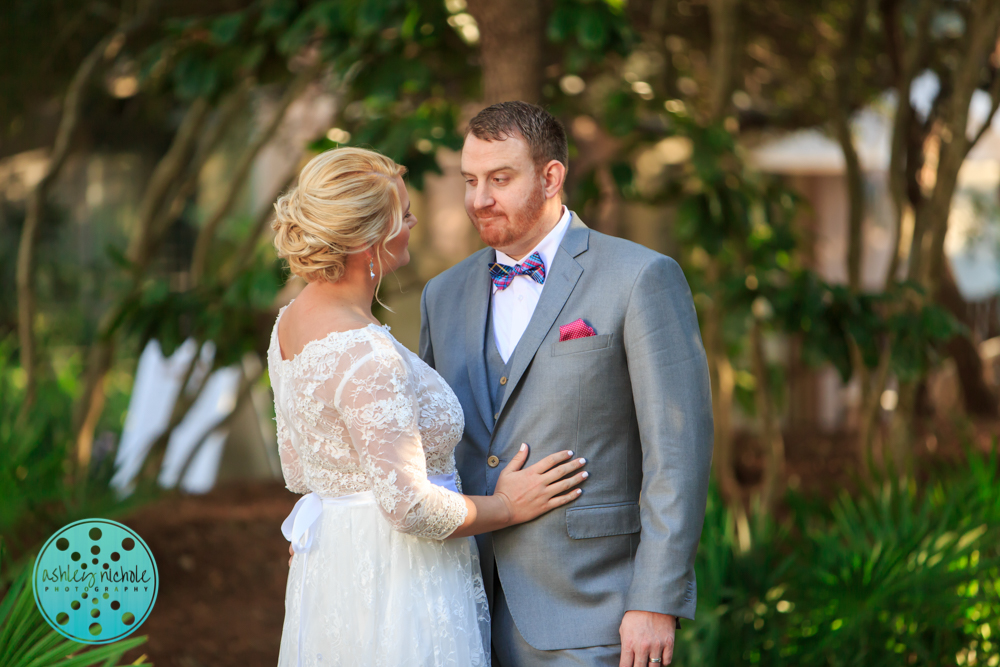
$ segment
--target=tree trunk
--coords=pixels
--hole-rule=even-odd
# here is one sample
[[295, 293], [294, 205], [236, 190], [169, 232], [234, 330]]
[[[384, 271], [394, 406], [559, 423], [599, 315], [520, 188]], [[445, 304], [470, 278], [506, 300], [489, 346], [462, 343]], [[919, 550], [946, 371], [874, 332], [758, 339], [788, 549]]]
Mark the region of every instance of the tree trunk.
[[243, 189], [255, 159], [260, 151], [274, 135], [283, 120], [287, 110], [303, 91], [319, 74], [323, 65], [322, 61], [318, 60], [297, 75], [288, 86], [271, 120], [251, 142], [243, 152], [231, 177], [227, 191], [220, 204], [204, 223], [195, 243], [191, 266], [191, 285], [199, 285], [205, 271], [212, 243], [220, 226], [235, 204], [237, 197]]
[[162, 466], [168, 444], [174, 430], [181, 422], [191, 407], [198, 398], [214, 368], [209, 368], [202, 374], [198, 385], [194, 387], [189, 386], [201, 359], [204, 341], [198, 346], [187, 366], [179, 384], [180, 388], [165, 429], [151, 444], [138, 477], [152, 482], [156, 480]]
[[880, 413], [881, 397], [886, 387], [891, 356], [891, 345], [887, 344], [880, 354], [878, 365], [873, 374], [864, 366], [859, 349], [855, 341], [851, 339], [852, 362], [855, 369], [861, 369], [859, 376], [862, 386], [862, 397], [858, 429], [858, 459], [859, 469], [864, 471], [870, 478], [874, 475], [879, 466], [884, 466], [883, 456], [876, 456], [876, 438], [878, 434], [878, 418]]
[[[210, 431], [206, 433], [198, 444], [192, 448], [186, 459], [181, 466], [177, 478], [177, 485], [180, 486], [202, 446], [212, 432], [222, 429], [228, 429], [234, 422], [241, 408], [250, 397], [253, 386], [263, 373], [263, 365], [261, 371], [252, 376], [248, 377], [245, 371], [241, 376], [233, 407], [229, 414], [214, 426]], [[158, 475], [159, 467], [154, 470]], [[160, 457], [160, 465], [162, 465], [162, 457]]]
[[916, 433], [915, 425], [917, 385], [916, 381], [901, 382], [898, 391], [898, 402], [892, 418], [892, 425], [887, 454], [891, 457], [891, 464], [886, 466], [887, 472], [895, 472], [898, 478], [910, 477], [913, 469], [913, 449]]
[[908, 183], [915, 180], [916, 164], [919, 160], [913, 147], [914, 116], [912, 106], [909, 101], [912, 82], [930, 44], [928, 37], [932, 17], [936, 7], [935, 0], [922, 0], [916, 14], [915, 35], [909, 39], [905, 38], [900, 19], [900, 0], [880, 0], [883, 25], [895, 76], [898, 102], [894, 120], [888, 177], [890, 195], [893, 202], [894, 230], [894, 244], [885, 281], [887, 285], [895, 281], [901, 259], [903, 222], [908, 208]]
[[763, 333], [760, 321], [755, 319], [752, 325], [750, 335], [752, 365], [756, 377], [755, 402], [760, 428], [760, 440], [765, 462], [761, 495], [761, 507], [768, 513], [772, 513], [784, 490], [785, 476], [785, 448], [779, 420], [770, 389], [769, 377], [763, 343]]
[[[936, 294], [944, 269], [943, 246], [959, 171], [973, 142], [967, 135], [968, 117], [971, 98], [980, 83], [982, 71], [997, 43], [997, 33], [1000, 28], [1000, 6], [993, 0], [974, 0], [963, 43], [964, 51], [956, 64], [949, 98], [941, 100], [944, 110], [934, 138], [939, 141], [938, 162], [932, 191], [916, 210], [914, 220], [914, 232], [909, 254], [908, 279], [920, 282], [925, 289], [925, 294], [916, 298], [915, 307], [921, 307]], [[900, 474], [908, 476], [912, 471], [912, 446], [915, 433], [917, 382], [907, 382], [900, 385], [898, 403], [893, 419], [890, 449], [894, 464]]]
[[709, 7], [711, 18], [711, 63], [713, 71], [713, 85], [710, 95], [708, 112], [710, 121], [715, 122], [722, 118], [728, 106], [733, 83], [733, 71], [735, 63], [737, 16], [736, 17], [739, 0], [710, 0]]
[[542, 71], [542, 51], [545, 26], [544, 3], [539, 0], [468, 0], [469, 11], [476, 20], [480, 35], [480, 55], [482, 70], [484, 104], [489, 105], [499, 102], [517, 100], [538, 104], [541, 99]]
[[175, 182], [183, 173], [192, 154], [209, 109], [207, 102], [199, 98], [190, 106], [170, 148], [157, 165], [147, 185], [130, 241], [127, 256], [131, 264], [130, 286], [123, 299], [104, 315], [99, 325], [96, 338], [88, 354], [87, 374], [83, 392], [77, 403], [75, 443], [78, 464], [89, 463], [89, 449], [93, 439], [93, 427], [98, 421], [94, 414], [103, 404], [103, 391], [104, 379], [113, 362], [116, 330], [123, 312], [138, 293], [150, 258], [158, 238], [153, 228], [159, 210]]
[[836, 136], [844, 153], [849, 200], [848, 239], [848, 255], [847, 259], [849, 288], [855, 292], [861, 290], [861, 273], [863, 246], [863, 225], [865, 206], [863, 175], [857, 151], [854, 144], [850, 125], [851, 105], [850, 93], [854, 86], [856, 53], [862, 46], [867, 8], [867, 0], [858, 0], [855, 5], [843, 35], [837, 59], [837, 71], [833, 87], [831, 113]]
[[598, 167], [595, 174], [595, 179], [599, 188], [600, 196], [595, 223], [596, 230], [602, 233], [613, 236], [618, 235], [620, 221], [622, 217], [622, 203], [618, 188], [608, 164], [606, 163]]
[[72, 138], [78, 125], [83, 104], [83, 94], [104, 54], [112, 40], [123, 37], [141, 24], [145, 19], [144, 15], [140, 20], [110, 33], [91, 50], [78, 67], [69, 85], [63, 103], [61, 116], [53, 148], [45, 172], [27, 199], [26, 215], [19, 243], [16, 270], [16, 284], [18, 304], [18, 329], [21, 365], [25, 372], [26, 382], [25, 396], [18, 419], [23, 422], [34, 403], [37, 389], [37, 362], [35, 328], [35, 289], [34, 276], [35, 254], [39, 228], [43, 218], [48, 189], [55, 180], [68, 158]]
[[83, 480], [89, 471], [95, 429], [105, 404], [105, 379], [113, 359], [115, 346], [113, 338], [99, 339], [89, 350], [87, 374], [84, 393], [77, 409], [79, 423], [75, 439], [75, 474], [78, 481]]
[[[966, 335], [960, 334], [953, 337], [946, 345], [946, 352], [955, 360], [961, 387], [965, 409], [969, 415], [995, 418], [1000, 416], [1000, 407], [997, 396], [986, 383], [982, 359], [973, 341]], [[936, 298], [937, 302], [945, 308], [958, 320], [967, 326], [973, 326], [966, 304], [958, 290], [950, 270], [945, 264]]]
[[[722, 498], [728, 507], [736, 508], [737, 514], [744, 513], [741, 487], [735, 473], [735, 454], [732, 418], [735, 375], [727, 353], [723, 336], [723, 314], [720, 309], [722, 297], [720, 268], [715, 258], [710, 258], [707, 274], [707, 279], [713, 290], [711, 304], [704, 313], [706, 350], [712, 391], [712, 403], [714, 422], [713, 467]], [[708, 124], [720, 122], [727, 108], [732, 87], [736, 26], [736, 9], [740, 0], [713, 0], [710, 4], [712, 37], [711, 62], [715, 74], [708, 104]]]
[[194, 154], [201, 130], [207, 119], [211, 107], [205, 98], [197, 98], [190, 106], [167, 152], [158, 163], [151, 176], [145, 189], [143, 198], [138, 209], [137, 219], [126, 255], [134, 271], [144, 272], [157, 236], [155, 226], [155, 222], [170, 192], [184, 172]]
[[973, 144], [967, 136], [968, 118], [971, 99], [980, 84], [982, 70], [989, 62], [991, 53], [996, 49], [1000, 27], [1000, 4], [993, 0], [978, 0], [973, 8], [972, 17], [964, 43], [967, 44], [964, 56], [956, 69], [953, 91], [941, 131], [940, 157], [934, 189], [923, 211], [927, 217], [922, 226], [931, 236], [923, 254], [919, 245], [913, 248], [923, 260], [915, 262], [916, 267], [911, 266], [911, 277], [920, 280], [932, 295], [941, 279], [944, 266], [943, 247], [959, 170]]
[[[250, 231], [237, 253], [226, 268], [222, 275], [222, 279], [225, 284], [232, 284], [247, 268], [253, 259], [262, 235], [274, 217], [275, 211], [273, 205], [269, 202], [259, 211]], [[276, 200], [296, 179], [299, 171], [293, 170], [274, 194], [271, 201]]]
[[[728, 507], [742, 507], [742, 497], [741, 488], [735, 474], [735, 460], [732, 427], [732, 406], [735, 383], [733, 369], [726, 353], [722, 332], [722, 314], [718, 306], [721, 295], [717, 291], [710, 305], [703, 310], [704, 323], [704, 339], [712, 391], [712, 405], [714, 424], [713, 468], [722, 498]], [[719, 276], [716, 260], [711, 258], [707, 277], [712, 285], [718, 285]]]
[[150, 248], [155, 248], [160, 238], [181, 215], [190, 199], [197, 189], [199, 178], [204, 165], [221, 143], [227, 131], [240, 113], [244, 111], [250, 89], [250, 80], [246, 78], [219, 106], [210, 127], [206, 128], [186, 169], [186, 174], [179, 186], [176, 179], [170, 187], [170, 193], [166, 200], [149, 224], [150, 241], [146, 245]]

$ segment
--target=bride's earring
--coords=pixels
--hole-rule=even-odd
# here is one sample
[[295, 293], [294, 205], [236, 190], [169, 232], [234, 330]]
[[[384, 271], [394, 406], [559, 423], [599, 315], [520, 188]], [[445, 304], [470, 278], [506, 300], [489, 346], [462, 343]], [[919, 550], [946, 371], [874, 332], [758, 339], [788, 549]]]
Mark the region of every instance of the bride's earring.
[[374, 259], [370, 258], [369, 266], [370, 274], [370, 278], [373, 279], [375, 278], [375, 274], [373, 268], [373, 260]]

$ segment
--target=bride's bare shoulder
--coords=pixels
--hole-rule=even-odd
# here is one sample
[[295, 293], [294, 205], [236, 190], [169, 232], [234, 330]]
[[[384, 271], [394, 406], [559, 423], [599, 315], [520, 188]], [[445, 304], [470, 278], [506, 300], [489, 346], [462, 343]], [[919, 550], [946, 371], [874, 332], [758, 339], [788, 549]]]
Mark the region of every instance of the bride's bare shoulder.
[[298, 356], [310, 343], [328, 338], [336, 334], [367, 328], [372, 322], [354, 312], [334, 305], [301, 303], [297, 299], [282, 310], [277, 320], [277, 330], [278, 342], [282, 359], [291, 360]]

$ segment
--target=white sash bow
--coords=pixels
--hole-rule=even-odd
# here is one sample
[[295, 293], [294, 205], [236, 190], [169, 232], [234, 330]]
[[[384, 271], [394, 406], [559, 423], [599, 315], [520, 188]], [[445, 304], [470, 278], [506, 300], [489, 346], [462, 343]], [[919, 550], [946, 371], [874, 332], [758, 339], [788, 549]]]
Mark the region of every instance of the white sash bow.
[[[314, 492], [305, 495], [298, 500], [290, 513], [282, 523], [281, 530], [285, 538], [290, 541], [294, 552], [303, 555], [300, 586], [300, 606], [298, 656], [298, 665], [302, 664], [301, 654], [303, 643], [302, 635], [306, 621], [304, 590], [309, 551], [311, 550], [315, 533], [314, 526], [321, 516], [324, 506], [348, 505], [373, 499], [372, 490], [353, 494], [331, 498], [322, 497]], [[455, 473], [428, 476], [429, 482], [446, 489], [458, 493]]]

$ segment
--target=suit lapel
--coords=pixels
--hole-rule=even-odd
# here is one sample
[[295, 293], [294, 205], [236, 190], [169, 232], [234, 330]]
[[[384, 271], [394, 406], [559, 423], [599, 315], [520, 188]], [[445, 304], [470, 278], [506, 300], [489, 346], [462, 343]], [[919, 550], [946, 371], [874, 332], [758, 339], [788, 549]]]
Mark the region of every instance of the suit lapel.
[[584, 268], [574, 259], [588, 248], [590, 231], [574, 213], [571, 221], [548, 274], [538, 303], [526, 329], [514, 351], [510, 373], [499, 411], [502, 412], [544, 339], [552, 327], [581, 276]]
[[465, 354], [472, 394], [481, 417], [491, 433], [494, 425], [487, 377], [484, 343], [486, 339], [486, 329], [488, 309], [490, 304], [491, 281], [488, 269], [487, 253], [493, 253], [492, 249], [488, 248], [478, 254], [481, 261], [474, 261], [472, 273], [467, 282], [465, 303], [467, 304]]

